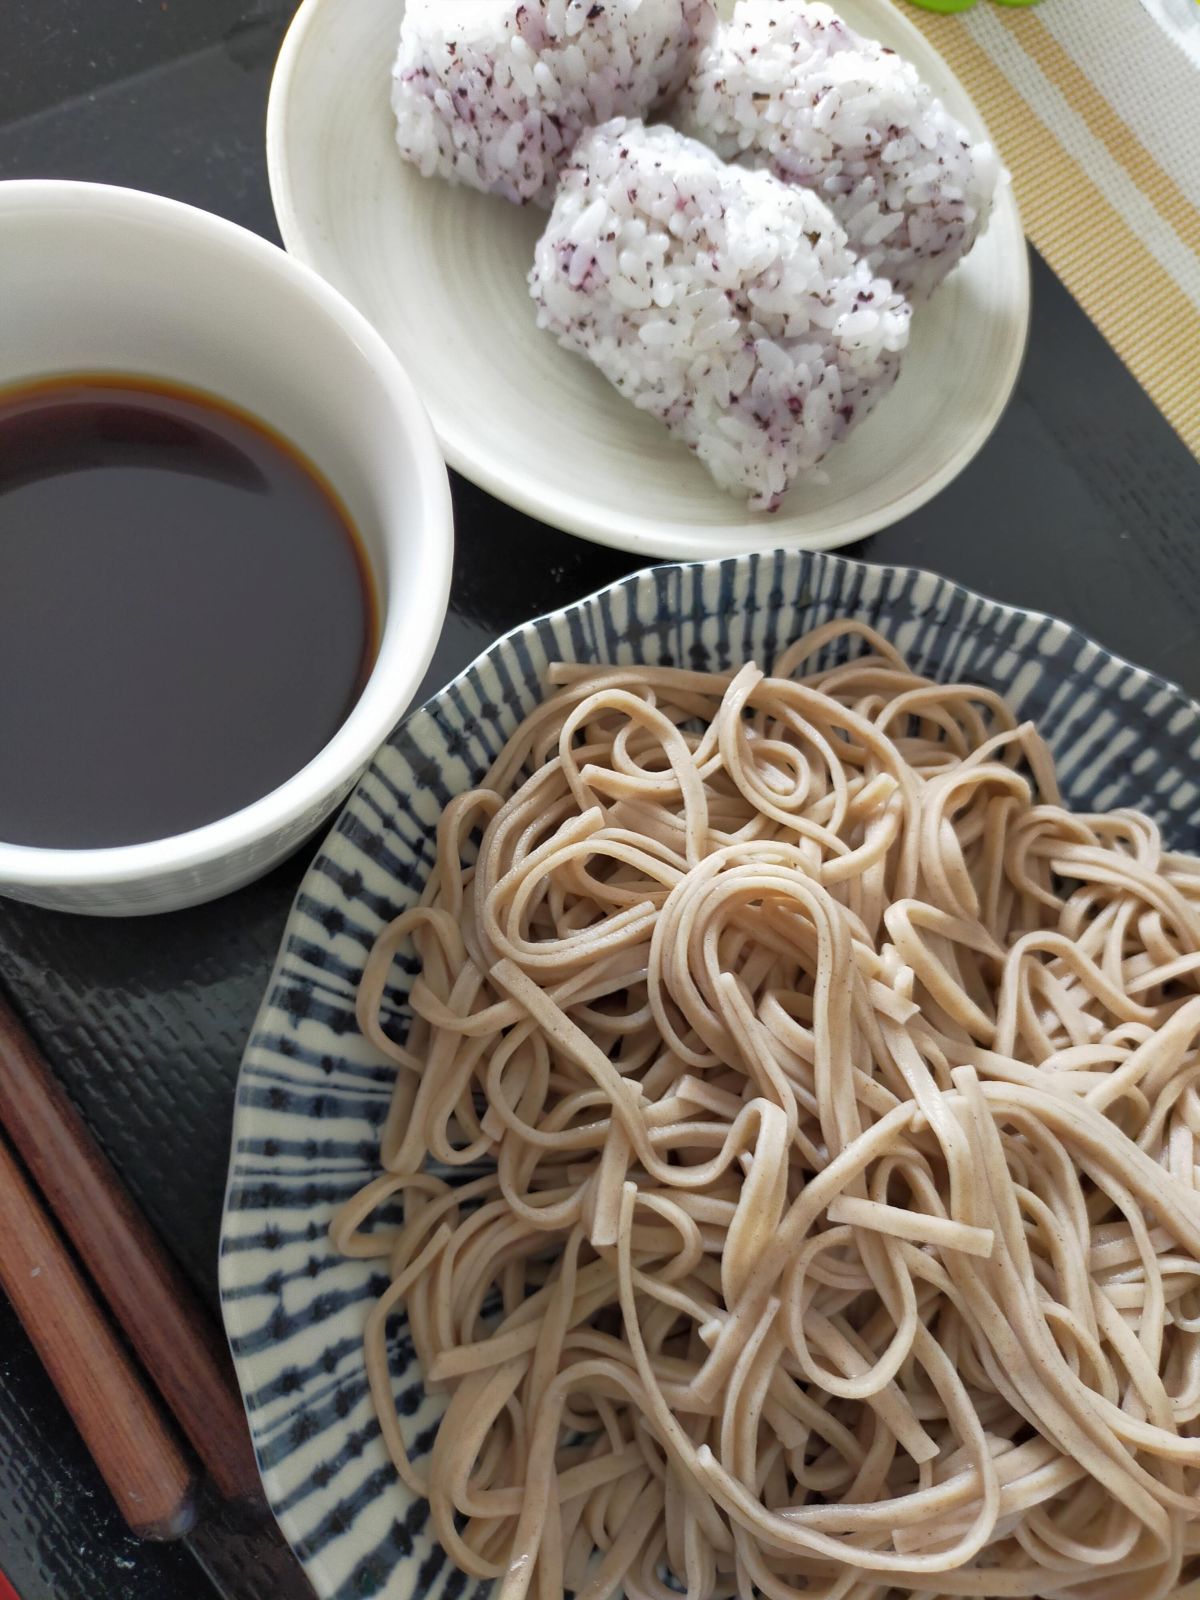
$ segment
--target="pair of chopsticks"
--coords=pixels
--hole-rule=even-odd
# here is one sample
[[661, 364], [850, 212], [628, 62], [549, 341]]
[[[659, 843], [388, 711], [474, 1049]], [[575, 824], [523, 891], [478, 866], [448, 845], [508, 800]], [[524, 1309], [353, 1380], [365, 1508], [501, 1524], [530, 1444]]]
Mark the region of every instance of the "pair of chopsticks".
[[[242, 1405], [226, 1369], [217, 1335], [206, 1312], [132, 1200], [14, 1012], [0, 999], [0, 1285], [11, 1302], [132, 1531], [146, 1538], [180, 1538], [192, 1526], [197, 1475], [160, 1403], [164, 1403], [223, 1498], [259, 1498], [261, 1488]], [[98, 1297], [137, 1354], [134, 1361], [115, 1332]], [[76, 1264], [63, 1238], [70, 1241], [88, 1276]]]

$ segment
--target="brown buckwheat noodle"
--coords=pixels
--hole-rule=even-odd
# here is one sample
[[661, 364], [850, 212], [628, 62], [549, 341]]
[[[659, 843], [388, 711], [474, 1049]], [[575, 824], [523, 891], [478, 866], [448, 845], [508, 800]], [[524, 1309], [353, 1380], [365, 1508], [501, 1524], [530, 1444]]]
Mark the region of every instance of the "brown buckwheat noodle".
[[[895, 1596], [1039, 1596], [1046, 1600], [1200, 1600], [1200, 862], [1165, 852], [1155, 823], [1131, 811], [1079, 816], [1062, 808], [1046, 746], [991, 690], [920, 679], [885, 640], [853, 622], [823, 627], [783, 652], [772, 673], [556, 666], [553, 695], [515, 733], [481, 787], [446, 807], [425, 898], [379, 937], [358, 993], [361, 1030], [399, 1069], [378, 1177], [338, 1216], [333, 1239], [348, 1254], [386, 1259], [392, 1284], [368, 1318], [366, 1361], [384, 1438], [404, 1484], [430, 1501], [433, 1532], [465, 1573], [501, 1579], [501, 1600], [708, 1597], [888, 1600]], [[410, 1458], [396, 1413], [385, 1339], [403, 1309], [426, 1383], [450, 1396], [428, 1459]], [[408, 1026], [386, 999], [395, 956], [419, 957]], [[812, 663], [841, 634], [864, 654], [819, 673]]]

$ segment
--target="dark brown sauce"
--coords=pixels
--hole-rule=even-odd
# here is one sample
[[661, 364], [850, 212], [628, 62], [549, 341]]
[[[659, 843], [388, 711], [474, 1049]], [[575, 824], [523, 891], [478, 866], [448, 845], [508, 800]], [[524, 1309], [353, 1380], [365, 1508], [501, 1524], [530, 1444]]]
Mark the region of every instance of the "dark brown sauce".
[[203, 394], [135, 378], [86, 375], [0, 392], [0, 842], [47, 847], [105, 847], [164, 838], [221, 818], [266, 795], [306, 765], [329, 742], [356, 702], [375, 658], [376, 609], [365, 559], [345, 509], [312, 464], [263, 424]]

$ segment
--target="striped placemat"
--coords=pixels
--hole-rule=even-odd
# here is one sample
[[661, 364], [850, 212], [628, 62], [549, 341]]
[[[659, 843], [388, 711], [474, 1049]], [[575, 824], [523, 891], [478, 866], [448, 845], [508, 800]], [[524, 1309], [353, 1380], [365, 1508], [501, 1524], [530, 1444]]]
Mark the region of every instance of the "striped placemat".
[[1197, 457], [1200, 453], [1200, 3], [1196, 0], [1044, 0], [1035, 9], [980, 1], [971, 10], [947, 16], [903, 6], [949, 62], [979, 106], [1012, 174], [1027, 234]]

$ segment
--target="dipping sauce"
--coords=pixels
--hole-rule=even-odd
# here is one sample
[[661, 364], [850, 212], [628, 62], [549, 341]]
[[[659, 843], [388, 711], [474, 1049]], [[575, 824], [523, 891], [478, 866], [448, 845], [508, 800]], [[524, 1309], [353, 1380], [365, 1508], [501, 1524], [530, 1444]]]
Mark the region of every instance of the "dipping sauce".
[[306, 765], [330, 740], [351, 710], [369, 674], [376, 648], [376, 607], [358, 537], [336, 495], [311, 463], [259, 421], [203, 394], [135, 378], [86, 375], [0, 392], [0, 842], [45, 847], [92, 848], [156, 840], [217, 820], [268, 794]]

